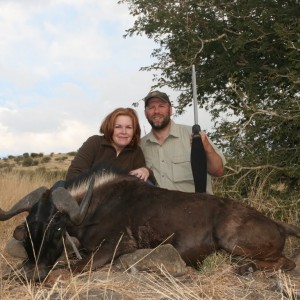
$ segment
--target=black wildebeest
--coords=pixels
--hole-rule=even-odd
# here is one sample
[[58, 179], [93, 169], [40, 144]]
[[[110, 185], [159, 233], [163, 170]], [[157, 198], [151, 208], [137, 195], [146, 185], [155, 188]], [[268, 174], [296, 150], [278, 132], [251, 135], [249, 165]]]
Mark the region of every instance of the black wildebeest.
[[24, 266], [27, 276], [34, 280], [43, 280], [63, 250], [63, 238], [66, 232], [77, 238], [88, 255], [73, 266], [74, 270], [81, 271], [91, 262], [93, 269], [100, 267], [122, 254], [142, 248], [153, 248], [166, 241], [174, 246], [187, 264], [194, 266], [215, 251], [222, 249], [233, 255], [250, 258], [253, 269], [272, 270], [292, 270], [296, 264], [283, 254], [286, 237], [290, 235], [300, 238], [300, 227], [272, 220], [253, 208], [232, 200], [212, 195], [197, 193], [187, 193], [163, 189], [149, 185], [131, 176], [99, 171], [80, 184], [67, 189], [59, 188], [53, 191], [45, 188], [39, 188], [23, 198], [7, 212], [0, 210], [0, 220], [4, 221], [24, 211], [29, 211], [26, 221], [27, 226], [17, 227], [14, 233], [15, 238], [22, 241], [28, 255], [28, 260]]

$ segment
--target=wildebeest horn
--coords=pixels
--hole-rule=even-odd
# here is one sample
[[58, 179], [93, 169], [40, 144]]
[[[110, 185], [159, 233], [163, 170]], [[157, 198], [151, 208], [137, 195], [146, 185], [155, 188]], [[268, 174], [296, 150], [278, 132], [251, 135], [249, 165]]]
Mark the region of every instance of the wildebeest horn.
[[33, 191], [20, 200], [9, 210], [5, 212], [0, 207], [0, 221], [4, 221], [9, 219], [18, 214], [25, 211], [29, 211], [35, 203], [37, 203], [42, 195], [47, 189], [46, 187], [41, 187]]
[[52, 199], [54, 204], [59, 211], [68, 215], [72, 223], [79, 226], [82, 222], [86, 214], [92, 197], [95, 179], [95, 175], [93, 173], [90, 180], [88, 189], [82, 201], [81, 202], [80, 206], [67, 190], [63, 188], [58, 188], [52, 192]]

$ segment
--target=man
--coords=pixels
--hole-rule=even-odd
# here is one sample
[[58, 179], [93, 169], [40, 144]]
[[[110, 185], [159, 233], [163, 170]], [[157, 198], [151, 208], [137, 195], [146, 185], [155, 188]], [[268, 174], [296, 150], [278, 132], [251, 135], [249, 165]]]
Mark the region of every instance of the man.
[[[171, 119], [172, 111], [172, 106], [168, 96], [164, 93], [159, 91], [152, 91], [144, 98], [145, 104], [145, 115], [152, 128], [151, 132], [141, 139], [141, 147], [144, 153], [146, 161], [146, 165], [153, 170], [156, 179], [160, 187], [174, 190], [178, 190], [186, 192], [195, 192], [195, 188], [192, 171], [190, 158], [191, 152], [191, 143], [192, 127], [184, 125], [177, 124]], [[200, 132], [201, 137], [207, 160], [207, 183], [206, 192], [212, 194], [212, 187], [211, 176], [219, 177], [223, 175], [224, 167], [226, 161], [223, 155], [207, 136], [204, 132]]]

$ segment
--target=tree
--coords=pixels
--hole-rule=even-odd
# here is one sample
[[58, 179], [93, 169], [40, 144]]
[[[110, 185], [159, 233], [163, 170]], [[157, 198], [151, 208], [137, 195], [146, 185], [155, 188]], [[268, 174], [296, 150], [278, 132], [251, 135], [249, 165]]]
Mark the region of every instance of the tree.
[[216, 131], [214, 137], [234, 162], [230, 164], [232, 172], [240, 175], [257, 176], [257, 170], [264, 170], [262, 179], [269, 173], [269, 184], [283, 182], [288, 190], [299, 191], [300, 165], [300, 54], [300, 24], [298, 0], [283, 1], [275, 0], [230, 1], [182, 0], [122, 0], [118, 2], [128, 4], [130, 13], [135, 19], [133, 27], [127, 30], [126, 36], [144, 34], [158, 44], [158, 48], [153, 50], [152, 55], [158, 60], [150, 66], [141, 68], [147, 71], [160, 71], [161, 77], [155, 77], [156, 87], [168, 86], [181, 92], [176, 109], [180, 114], [192, 100], [191, 77], [191, 66], [195, 64], [197, 75], [198, 104], [210, 111], [215, 122]]

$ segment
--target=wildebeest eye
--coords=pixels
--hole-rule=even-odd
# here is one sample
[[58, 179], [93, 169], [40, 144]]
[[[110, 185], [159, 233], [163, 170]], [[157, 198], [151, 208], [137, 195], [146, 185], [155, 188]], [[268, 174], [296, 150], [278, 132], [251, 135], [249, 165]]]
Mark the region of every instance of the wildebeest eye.
[[58, 231], [59, 231], [63, 230], [59, 227], [57, 230]]

